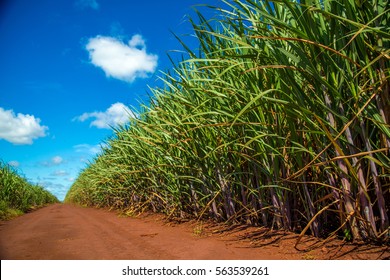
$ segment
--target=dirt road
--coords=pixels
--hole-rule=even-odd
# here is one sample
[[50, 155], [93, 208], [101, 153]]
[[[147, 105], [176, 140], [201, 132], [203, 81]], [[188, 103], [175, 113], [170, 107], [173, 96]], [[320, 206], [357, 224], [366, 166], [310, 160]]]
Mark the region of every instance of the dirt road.
[[0, 259], [45, 259], [64, 260], [71, 259], [75, 260], [84, 259], [88, 260], [99, 259], [123, 260], [140, 259], [277, 259], [337, 259], [344, 258], [377, 259], [390, 258], [389, 247], [362, 247], [328, 244], [309, 251], [299, 251], [293, 248], [295, 235], [279, 233], [270, 234], [266, 232], [245, 228], [238, 228], [222, 233], [216, 233], [215, 229], [191, 222], [179, 224], [167, 224], [162, 221], [161, 216], [152, 215], [140, 218], [119, 217], [117, 213], [100, 209], [84, 208], [66, 204], [56, 204], [38, 210], [12, 220], [0, 223]]

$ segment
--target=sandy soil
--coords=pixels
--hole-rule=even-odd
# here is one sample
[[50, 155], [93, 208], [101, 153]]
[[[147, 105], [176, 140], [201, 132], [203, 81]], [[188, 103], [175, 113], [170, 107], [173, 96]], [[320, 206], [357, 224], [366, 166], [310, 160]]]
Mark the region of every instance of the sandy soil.
[[35, 211], [7, 222], [0, 222], [0, 256], [2, 260], [8, 259], [61, 260], [101, 260], [108, 259], [113, 260], [162, 259], [166, 260], [179, 259], [189, 260], [194, 259], [202, 260], [207, 259], [221, 260], [226, 259], [275, 259], [279, 260], [290, 259], [390, 259], [390, 246], [357, 245], [347, 244], [339, 240], [328, 241], [324, 243], [320, 240], [305, 236], [297, 249], [293, 248], [298, 235], [279, 231], [271, 231], [267, 229], [242, 226], [237, 226], [228, 228], [218, 225], [193, 221], [179, 223], [175, 222], [166, 222], [162, 215], [150, 214], [139, 217], [121, 217], [116, 213], [101, 209], [86, 208], [65, 204], [56, 204]]

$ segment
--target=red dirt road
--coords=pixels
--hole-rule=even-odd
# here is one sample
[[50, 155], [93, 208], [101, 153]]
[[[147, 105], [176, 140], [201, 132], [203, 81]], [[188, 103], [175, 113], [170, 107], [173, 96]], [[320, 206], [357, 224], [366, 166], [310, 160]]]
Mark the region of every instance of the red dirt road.
[[12, 220], [0, 223], [0, 256], [2, 260], [8, 259], [61, 260], [102, 260], [106, 259], [115, 260], [160, 259], [170, 260], [175, 259], [216, 259], [319, 259], [390, 259], [390, 247], [356, 246], [344, 244], [338, 240], [322, 244], [314, 238], [305, 238], [301, 248], [308, 249], [310, 245], [317, 244], [310, 250], [297, 250], [293, 248], [297, 235], [257, 228], [237, 227], [221, 231], [221, 227], [193, 222], [188, 222], [179, 224], [167, 223], [158, 215], [150, 215], [141, 218], [119, 217], [117, 213], [99, 209], [83, 208], [67, 204], [55, 204], [38, 210]]

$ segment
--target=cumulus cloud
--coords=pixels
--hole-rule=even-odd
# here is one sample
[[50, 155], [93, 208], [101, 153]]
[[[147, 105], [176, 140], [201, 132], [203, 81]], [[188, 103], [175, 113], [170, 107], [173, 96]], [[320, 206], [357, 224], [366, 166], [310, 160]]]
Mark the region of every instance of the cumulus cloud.
[[34, 139], [41, 137], [45, 137], [48, 127], [40, 124], [41, 120], [32, 115], [24, 114], [21, 113], [15, 114], [13, 110], [6, 110], [0, 107], [0, 138], [17, 145], [32, 144]]
[[91, 9], [98, 10], [99, 8], [99, 3], [95, 0], [78, 0], [75, 2], [75, 6], [80, 9], [93, 8]]
[[158, 56], [153, 54], [147, 54], [145, 42], [141, 35], [136, 34], [126, 43], [117, 38], [111, 37], [99, 36], [89, 39], [86, 49], [89, 53], [90, 60], [93, 65], [102, 69], [108, 77], [112, 77], [123, 81], [131, 83], [137, 78], [146, 78], [150, 74], [155, 72], [157, 65]]
[[102, 112], [97, 111], [89, 113], [84, 113], [72, 120], [77, 120], [83, 122], [91, 118], [95, 119], [90, 123], [90, 126], [94, 126], [100, 128], [109, 129], [118, 125], [122, 125], [128, 122], [130, 116], [134, 116], [131, 110], [125, 105], [119, 102], [118, 102], [111, 105], [106, 111]]

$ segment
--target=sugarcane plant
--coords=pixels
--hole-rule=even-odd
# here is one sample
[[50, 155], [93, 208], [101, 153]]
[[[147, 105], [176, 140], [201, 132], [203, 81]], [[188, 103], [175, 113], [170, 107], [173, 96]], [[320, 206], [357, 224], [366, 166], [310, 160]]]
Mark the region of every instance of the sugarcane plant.
[[60, 202], [57, 198], [47, 190], [42, 187], [42, 186], [30, 183], [27, 179], [20, 175], [16, 169], [0, 160], [0, 220], [6, 220], [43, 206], [48, 204]]
[[217, 12], [216, 18], [208, 19], [197, 11], [197, 19], [190, 20], [199, 45], [197, 51], [188, 47], [184, 38], [177, 37], [187, 55], [178, 62], [172, 61], [172, 68], [160, 77], [163, 83], [161, 87], [150, 88], [151, 98], [128, 124], [115, 129], [113, 137], [108, 140], [103, 150], [80, 174], [67, 195], [66, 201], [95, 206], [111, 206], [133, 212], [149, 210], [167, 213], [168, 217], [177, 216], [256, 225], [309, 233], [318, 237], [337, 235], [348, 239], [385, 242], [389, 240], [390, 183], [389, 173], [390, 121], [389, 73], [390, 43], [390, 5], [388, 1], [359, 0], [321, 1], [293, 1], [235, 0], [223, 2], [223, 7], [209, 7]]

